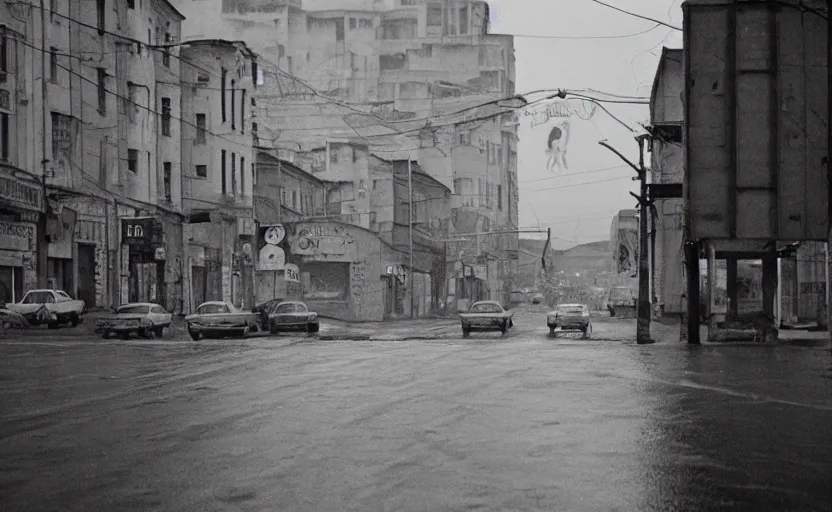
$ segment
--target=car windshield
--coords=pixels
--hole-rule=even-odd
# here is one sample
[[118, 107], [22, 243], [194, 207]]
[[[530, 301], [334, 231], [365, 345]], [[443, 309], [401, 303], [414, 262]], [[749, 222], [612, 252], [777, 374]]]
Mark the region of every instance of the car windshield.
[[558, 312], [565, 313], [584, 313], [584, 306], [568, 305], [559, 305], [557, 308]]
[[226, 305], [222, 304], [207, 304], [199, 307], [197, 311], [198, 314], [209, 314], [228, 313], [229, 309]]
[[126, 305], [118, 308], [117, 313], [120, 314], [149, 314], [150, 307], [146, 305]]
[[54, 303], [55, 301], [53, 296], [51, 292], [31, 292], [26, 296], [22, 302], [28, 304]]
[[302, 304], [281, 304], [276, 307], [275, 312], [279, 314], [286, 313], [303, 313], [307, 312], [306, 307]]
[[498, 313], [502, 312], [502, 308], [499, 305], [486, 303], [484, 304], [474, 304], [471, 309], [471, 313]]

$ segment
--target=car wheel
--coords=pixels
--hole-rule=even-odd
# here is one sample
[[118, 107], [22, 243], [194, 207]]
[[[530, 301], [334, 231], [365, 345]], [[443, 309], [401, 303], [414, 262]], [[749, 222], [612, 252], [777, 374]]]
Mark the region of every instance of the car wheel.
[[508, 327], [510, 328], [514, 327], [513, 320], [514, 319], [509, 319]]
[[140, 334], [143, 338], [148, 339], [153, 339], [155, 336], [155, 329], [149, 327], [143, 329]]
[[73, 313], [70, 317], [69, 323], [70, 323], [72, 327], [77, 327], [80, 322], [80, 318], [77, 314]]
[[468, 338], [470, 334], [470, 330], [465, 328], [462, 328], [462, 334], [463, 338]]
[[507, 331], [508, 327], [508, 323], [504, 321], [500, 326], [500, 330], [503, 335], [505, 335]]
[[164, 334], [164, 328], [163, 326], [161, 327], [156, 327], [155, 330], [155, 336], [159, 338], [163, 338]]
[[277, 327], [273, 324], [272, 323], [269, 327], [269, 331], [271, 335], [277, 335], [279, 331], [278, 331]]
[[47, 325], [47, 328], [50, 329], [56, 329], [60, 326], [59, 325], [57, 321], [49, 321]]
[[239, 336], [239, 337], [244, 338], [250, 333], [250, 327], [247, 325], [240, 331]]
[[101, 334], [102, 339], [107, 340], [110, 338], [110, 332], [108, 331], [103, 331]]
[[189, 334], [194, 341], [198, 341], [202, 338], [202, 334], [199, 332], [191, 330], [189, 330]]
[[121, 333], [120, 338], [123, 340], [128, 340], [130, 336], [129, 333], [125, 332], [123, 333]]
[[315, 323], [309, 323], [307, 326], [307, 332], [312, 334], [320, 332], [319, 331], [319, 324]]
[[549, 329], [549, 334], [550, 336], [554, 336], [555, 334], [555, 327], [550, 326]]

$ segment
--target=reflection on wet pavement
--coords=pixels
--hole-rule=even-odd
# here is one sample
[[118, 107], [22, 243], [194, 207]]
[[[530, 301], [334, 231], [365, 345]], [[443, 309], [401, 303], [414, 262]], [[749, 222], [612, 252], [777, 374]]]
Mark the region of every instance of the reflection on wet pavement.
[[612, 342], [553, 343], [544, 336], [520, 333], [512, 337], [424, 342], [339, 342], [254, 339], [235, 343], [158, 343], [0, 344], [0, 389], [4, 411], [0, 425], [0, 510], [82, 510], [509, 510], [830, 510], [832, 477], [832, 356], [827, 349], [798, 347], [700, 346], [635, 346]]

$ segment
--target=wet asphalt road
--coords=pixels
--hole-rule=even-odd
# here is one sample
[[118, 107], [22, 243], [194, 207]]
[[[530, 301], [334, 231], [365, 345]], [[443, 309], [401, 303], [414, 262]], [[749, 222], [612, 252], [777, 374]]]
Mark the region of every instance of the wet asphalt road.
[[509, 335], [475, 334], [471, 338], [405, 342], [327, 341], [290, 337], [195, 342], [172, 340], [123, 342], [61, 337], [0, 342], [0, 511], [100, 510], [417, 511], [508, 510], [581, 511], [832, 510], [832, 355], [827, 347], [637, 345], [612, 341], [619, 322], [596, 322], [601, 340], [548, 339], [546, 328], [526, 323]]

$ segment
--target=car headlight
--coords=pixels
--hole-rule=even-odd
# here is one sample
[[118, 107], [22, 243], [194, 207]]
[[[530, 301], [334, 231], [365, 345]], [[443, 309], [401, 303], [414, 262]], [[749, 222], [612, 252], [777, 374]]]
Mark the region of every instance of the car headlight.
[[313, 320], [317, 319], [317, 313], [309, 313], [308, 318], [310, 319], [308, 320]]
[[588, 311], [584, 311], [583, 313], [582, 311], [582, 317], [589, 317], [590, 315]]

